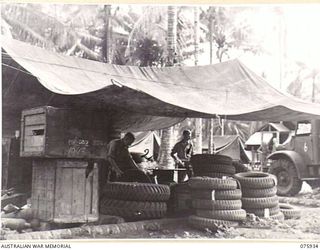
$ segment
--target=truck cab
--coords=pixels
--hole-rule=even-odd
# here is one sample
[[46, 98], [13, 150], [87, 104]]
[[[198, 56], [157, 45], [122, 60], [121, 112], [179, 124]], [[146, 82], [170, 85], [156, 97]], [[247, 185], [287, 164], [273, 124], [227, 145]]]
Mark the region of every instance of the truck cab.
[[278, 195], [296, 195], [300, 190], [302, 185], [302, 181], [306, 181], [313, 186], [319, 186], [320, 182], [320, 128], [320, 120], [313, 120], [309, 121], [298, 121], [296, 127], [295, 134], [292, 138], [290, 145], [285, 149], [273, 152], [268, 157], [272, 162], [268, 172], [275, 175], [278, 180]]

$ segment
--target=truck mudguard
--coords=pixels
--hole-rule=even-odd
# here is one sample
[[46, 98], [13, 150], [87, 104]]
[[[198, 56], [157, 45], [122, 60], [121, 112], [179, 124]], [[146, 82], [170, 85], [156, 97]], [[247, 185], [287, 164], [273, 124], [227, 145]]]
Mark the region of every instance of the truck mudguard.
[[287, 159], [293, 162], [294, 165], [297, 171], [298, 176], [300, 179], [307, 178], [308, 178], [308, 174], [307, 163], [304, 162], [303, 159], [297, 152], [288, 150], [281, 150], [273, 153], [268, 156], [267, 159], [275, 160], [282, 159]]

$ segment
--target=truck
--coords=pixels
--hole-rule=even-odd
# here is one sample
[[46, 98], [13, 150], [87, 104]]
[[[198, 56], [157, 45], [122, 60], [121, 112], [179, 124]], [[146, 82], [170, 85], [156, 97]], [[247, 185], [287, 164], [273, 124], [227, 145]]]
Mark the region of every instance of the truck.
[[277, 177], [277, 194], [280, 196], [292, 196], [297, 194], [301, 189], [303, 180], [313, 187], [320, 187], [320, 120], [310, 120], [308, 121], [298, 121], [296, 127], [295, 132], [289, 145], [268, 155], [267, 159], [271, 162], [269, 167], [266, 170]]

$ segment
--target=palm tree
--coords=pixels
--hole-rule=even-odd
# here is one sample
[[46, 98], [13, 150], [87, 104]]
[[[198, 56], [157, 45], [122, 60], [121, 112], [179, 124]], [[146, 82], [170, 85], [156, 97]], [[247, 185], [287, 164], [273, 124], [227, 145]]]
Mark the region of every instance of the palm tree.
[[[115, 58], [121, 65], [126, 62], [123, 58], [124, 51], [123, 47], [126, 46], [126, 42], [133, 25], [138, 16], [133, 13], [131, 9], [127, 11], [118, 11], [123, 7], [115, 6], [111, 6], [91, 5], [68, 5], [52, 4], [48, 5], [40, 4], [3, 4], [1, 11], [2, 17], [2, 33], [10, 31], [10, 35], [14, 38], [25, 42], [69, 55], [73, 55], [93, 60], [102, 61], [107, 61], [104, 58], [106, 53], [104, 41], [112, 35], [113, 41], [108, 50], [109, 62]], [[108, 36], [106, 37], [106, 20], [109, 20]], [[110, 15], [106, 19], [106, 10]]]
[[296, 62], [296, 63], [300, 68], [295, 79], [291, 82], [287, 88], [287, 91], [291, 94], [297, 97], [308, 101], [315, 102], [319, 102], [320, 100], [316, 98], [319, 94], [320, 86], [320, 69], [318, 68], [311, 68], [309, 67], [305, 64], [301, 62]]
[[[168, 58], [167, 62], [167, 66], [174, 66], [174, 59], [176, 52], [176, 48], [177, 30], [176, 32], [177, 24], [177, 10], [175, 6], [168, 6], [167, 9], [168, 21], [167, 42]], [[162, 130], [160, 151], [159, 164], [168, 168], [174, 168], [174, 164], [173, 160], [170, 155], [173, 144], [173, 126]]]
[[[199, 9], [198, 7], [194, 7], [194, 50], [195, 64], [196, 66], [198, 62], [198, 58], [199, 38]], [[202, 152], [202, 119], [200, 118], [196, 118], [195, 121], [195, 153], [201, 154]]]
[[[228, 50], [232, 48], [237, 48], [245, 51], [249, 50], [256, 53], [260, 51], [261, 49], [251, 38], [252, 31], [248, 21], [242, 18], [239, 21], [239, 13], [243, 13], [246, 11], [250, 11], [251, 9], [247, 7], [234, 8], [218, 7], [211, 6], [206, 10], [202, 10], [201, 19], [207, 26], [209, 31], [210, 51], [210, 64], [213, 64], [213, 42], [216, 46], [216, 59], [221, 63], [225, 58], [229, 58]], [[230, 129], [234, 133], [242, 135], [247, 133], [247, 131], [243, 131], [245, 123], [237, 122], [238, 123], [231, 122], [221, 119], [220, 126], [217, 127], [218, 121], [206, 120], [209, 133], [209, 152], [213, 153], [213, 134], [219, 132], [221, 135], [230, 134]], [[240, 124], [236, 130], [236, 124]]]

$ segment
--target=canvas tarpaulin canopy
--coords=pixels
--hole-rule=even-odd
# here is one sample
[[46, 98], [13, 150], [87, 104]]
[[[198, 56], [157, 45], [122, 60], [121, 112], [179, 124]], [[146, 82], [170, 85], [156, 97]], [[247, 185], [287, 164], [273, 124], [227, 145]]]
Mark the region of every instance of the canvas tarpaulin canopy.
[[264, 80], [237, 60], [233, 60], [213, 65], [188, 67], [173, 67], [157, 68], [113, 65], [60, 54], [29, 45], [12, 39], [2, 39], [2, 46], [4, 50], [12, 59], [37, 78], [44, 87], [55, 94], [55, 99], [76, 97], [79, 104], [83, 102], [91, 108], [99, 108], [114, 105], [128, 112], [143, 115], [163, 117], [214, 117], [218, 115], [228, 119], [241, 120], [267, 120], [271, 121], [286, 120], [297, 120], [315, 118], [320, 119], [320, 105], [308, 103], [284, 94], [275, 89]]

